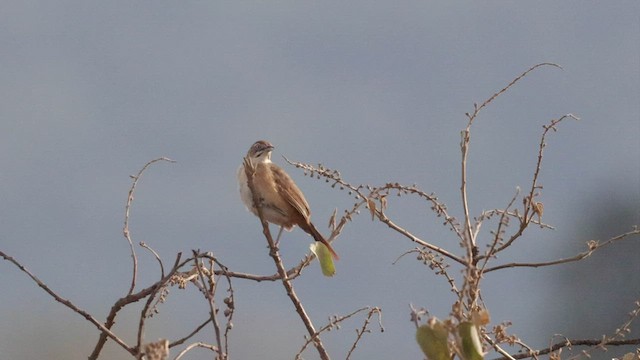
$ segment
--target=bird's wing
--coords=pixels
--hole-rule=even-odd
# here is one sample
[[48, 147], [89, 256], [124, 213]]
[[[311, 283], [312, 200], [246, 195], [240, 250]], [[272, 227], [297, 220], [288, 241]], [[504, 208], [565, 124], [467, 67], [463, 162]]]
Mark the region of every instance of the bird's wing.
[[273, 172], [277, 190], [289, 204], [295, 208], [298, 212], [306, 218], [309, 218], [310, 214], [309, 206], [302, 192], [288, 174], [283, 169], [272, 163], [272, 170]]

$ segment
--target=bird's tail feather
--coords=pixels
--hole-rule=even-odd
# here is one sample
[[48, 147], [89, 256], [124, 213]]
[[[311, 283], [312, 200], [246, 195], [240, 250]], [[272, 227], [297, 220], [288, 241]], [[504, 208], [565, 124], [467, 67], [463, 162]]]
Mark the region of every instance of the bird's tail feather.
[[324, 245], [325, 245], [332, 255], [332, 256], [335, 260], [339, 260], [339, 256], [338, 255], [332, 247], [329, 242], [324, 239], [324, 238], [315, 227], [312, 223], [309, 224], [310, 231], [311, 229], [311, 234], [315, 240], [320, 242]]

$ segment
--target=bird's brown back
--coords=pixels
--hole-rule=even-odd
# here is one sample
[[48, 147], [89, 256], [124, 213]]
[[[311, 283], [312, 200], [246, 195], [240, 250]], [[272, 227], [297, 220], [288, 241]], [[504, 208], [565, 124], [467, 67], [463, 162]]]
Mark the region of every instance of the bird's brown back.
[[285, 171], [278, 166], [272, 163], [261, 163], [256, 166], [254, 181], [254, 186], [259, 195], [262, 204], [266, 219], [271, 222], [289, 228], [296, 224], [306, 230], [310, 215], [309, 206], [303, 194]]

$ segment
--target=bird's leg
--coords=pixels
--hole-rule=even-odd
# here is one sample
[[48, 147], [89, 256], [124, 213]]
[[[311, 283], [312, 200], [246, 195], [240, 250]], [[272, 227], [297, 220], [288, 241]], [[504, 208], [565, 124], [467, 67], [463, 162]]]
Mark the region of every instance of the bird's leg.
[[275, 246], [278, 247], [281, 235], [283, 231], [284, 227], [282, 226], [280, 226], [280, 230], [279, 231], [275, 242]]

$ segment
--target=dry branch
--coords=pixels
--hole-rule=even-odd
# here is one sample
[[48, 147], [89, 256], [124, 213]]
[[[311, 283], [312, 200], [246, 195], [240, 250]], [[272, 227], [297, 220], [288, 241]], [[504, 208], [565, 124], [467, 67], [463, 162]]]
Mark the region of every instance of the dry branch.
[[127, 295], [131, 295], [133, 292], [136, 284], [137, 272], [137, 258], [134, 247], [129, 228], [130, 211], [134, 198], [134, 194], [138, 183], [142, 175], [148, 167], [155, 163], [160, 161], [175, 162], [175, 161], [165, 157], [161, 157], [150, 161], [146, 163], [136, 175], [132, 175], [131, 177], [133, 181], [128, 193], [125, 209], [125, 217], [124, 221], [123, 234], [130, 246], [131, 255], [133, 263], [132, 280]]
[[101, 323], [90, 314], [84, 310], [81, 309], [75, 305], [69, 300], [63, 298], [56, 293], [37, 277], [16, 260], [12, 257], [0, 251], [0, 256], [13, 264], [26, 274], [41, 288], [57, 301], [84, 317], [87, 320], [93, 324], [99, 329], [106, 339], [107, 337], [112, 339], [128, 352], [134, 355], [136, 351], [116, 335], [107, 327]]
[[[602, 339], [577, 339], [567, 340], [553, 344], [549, 348], [533, 351], [535, 352], [528, 352], [509, 355], [514, 359], [521, 359], [530, 358], [536, 356], [545, 355], [563, 348], [570, 348], [573, 346], [589, 346], [593, 347], [608, 346], [617, 346], [640, 345], [640, 338], [633, 338], [635, 339], [617, 340], [613, 340], [603, 343]], [[504, 357], [496, 358], [493, 360], [507, 360], [510, 358]]]
[[587, 250], [580, 253], [572, 257], [545, 262], [519, 263], [509, 263], [491, 267], [485, 270], [484, 273], [486, 273], [507, 268], [524, 267], [532, 267], [534, 268], [568, 263], [578, 261], [591, 256], [596, 250], [629, 237], [640, 235], [640, 229], [636, 229], [619, 235], [609, 239], [602, 243], [594, 240], [587, 242]]

